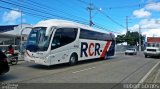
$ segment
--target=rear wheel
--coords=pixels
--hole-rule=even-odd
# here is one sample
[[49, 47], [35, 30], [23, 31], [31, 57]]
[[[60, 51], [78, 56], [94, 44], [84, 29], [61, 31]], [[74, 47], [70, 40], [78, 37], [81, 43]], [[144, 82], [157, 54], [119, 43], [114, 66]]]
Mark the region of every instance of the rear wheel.
[[71, 65], [75, 65], [77, 63], [78, 59], [77, 55], [76, 54], [72, 54], [70, 58], [69, 64]]

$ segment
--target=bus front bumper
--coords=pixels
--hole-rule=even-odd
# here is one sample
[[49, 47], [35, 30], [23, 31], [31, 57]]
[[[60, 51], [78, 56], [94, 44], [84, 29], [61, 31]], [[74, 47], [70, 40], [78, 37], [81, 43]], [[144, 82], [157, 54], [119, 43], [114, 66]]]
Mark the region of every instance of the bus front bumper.
[[39, 58], [36, 58], [24, 57], [24, 60], [31, 63], [44, 65], [46, 66], [50, 66], [50, 63], [46, 62], [48, 61], [44, 59], [43, 60]]

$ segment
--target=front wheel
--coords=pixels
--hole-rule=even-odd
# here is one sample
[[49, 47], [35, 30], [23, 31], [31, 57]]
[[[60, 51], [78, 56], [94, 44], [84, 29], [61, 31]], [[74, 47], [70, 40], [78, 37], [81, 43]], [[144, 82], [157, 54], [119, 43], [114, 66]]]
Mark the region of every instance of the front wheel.
[[71, 65], [75, 65], [78, 60], [78, 56], [77, 58], [76, 54], [72, 54], [70, 58], [69, 64]]
[[18, 63], [18, 59], [16, 58], [12, 58], [10, 61], [12, 65], [16, 65]]

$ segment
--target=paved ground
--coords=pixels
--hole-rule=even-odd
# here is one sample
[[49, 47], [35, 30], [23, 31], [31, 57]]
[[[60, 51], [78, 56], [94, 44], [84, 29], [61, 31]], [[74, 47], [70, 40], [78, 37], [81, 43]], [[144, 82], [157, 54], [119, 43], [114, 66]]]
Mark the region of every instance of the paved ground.
[[[144, 58], [144, 56], [141, 52], [137, 55], [131, 56], [133, 55], [125, 55], [122, 53], [117, 53], [116, 55], [108, 60], [104, 60], [98, 59], [90, 61], [83, 61], [74, 66], [69, 66], [68, 64], [64, 64], [51, 66], [50, 67], [34, 64], [29, 63], [21, 61], [18, 65], [10, 66], [11, 70], [6, 74], [2, 76], [0, 76], [0, 82], [25, 83], [42, 83], [40, 84], [42, 87], [43, 83], [63, 83], [65, 84], [60, 86], [66, 86], [66, 83], [71, 83], [70, 85], [74, 85], [72, 83], [88, 83], [88, 84], [92, 83], [92, 86], [95, 86], [95, 84], [93, 83], [100, 84], [101, 88], [104, 84], [105, 87], [107, 82], [110, 85], [106, 85], [112, 87], [110, 88], [117, 87], [119, 83], [138, 83], [143, 77], [159, 60], [160, 59], [148, 58]], [[75, 86], [80, 88], [83, 86], [81, 85], [80, 85]], [[98, 87], [94, 87], [93, 89], [98, 89]], [[71, 86], [67, 89], [72, 88]], [[157, 78], [159, 77], [158, 75]], [[90, 86], [91, 86], [91, 85], [87, 85]]]
[[160, 63], [149, 75], [144, 82], [145, 83], [160, 83]]

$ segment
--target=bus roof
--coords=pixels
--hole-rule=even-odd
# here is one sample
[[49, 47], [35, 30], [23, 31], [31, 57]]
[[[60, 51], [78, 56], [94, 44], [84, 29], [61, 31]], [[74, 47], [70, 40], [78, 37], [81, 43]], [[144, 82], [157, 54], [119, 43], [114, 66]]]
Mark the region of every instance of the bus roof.
[[54, 19], [50, 19], [48, 20], [44, 20], [37, 23], [34, 27], [50, 27], [54, 26], [61, 27], [70, 27], [81, 28], [85, 29], [99, 32], [108, 34], [110, 33], [102, 29], [93, 28], [87, 25], [82, 24], [71, 21], [66, 20]]

